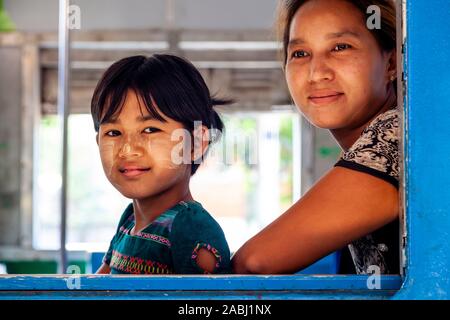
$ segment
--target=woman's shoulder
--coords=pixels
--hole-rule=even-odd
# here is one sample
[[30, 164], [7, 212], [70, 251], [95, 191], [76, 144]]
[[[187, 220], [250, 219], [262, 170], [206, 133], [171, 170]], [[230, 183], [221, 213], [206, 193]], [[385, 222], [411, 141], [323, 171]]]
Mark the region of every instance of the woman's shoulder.
[[395, 107], [384, 112], [375, 117], [363, 131], [360, 136], [348, 150], [344, 154], [344, 158], [350, 158], [357, 152], [362, 152], [371, 153], [375, 152], [381, 154], [390, 153], [396, 149], [398, 150], [399, 130], [399, 111], [397, 107]]
[[385, 180], [398, 188], [399, 174], [399, 137], [400, 113], [398, 107], [394, 107], [375, 117], [363, 131], [360, 136], [349, 149], [344, 152], [339, 160], [335, 165], [367, 173]]
[[368, 130], [372, 128], [378, 128], [383, 129], [388, 131], [394, 129], [398, 129], [399, 127], [400, 111], [398, 107], [394, 107], [380, 114], [373, 119], [366, 128], [363, 132], [363, 133]]

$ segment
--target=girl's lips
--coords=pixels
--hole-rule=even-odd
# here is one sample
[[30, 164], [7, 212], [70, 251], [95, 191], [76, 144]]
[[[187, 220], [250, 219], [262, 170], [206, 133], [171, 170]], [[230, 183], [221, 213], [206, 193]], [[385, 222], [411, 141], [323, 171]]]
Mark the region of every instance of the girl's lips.
[[322, 105], [331, 103], [336, 101], [340, 99], [343, 95], [343, 93], [336, 93], [332, 94], [319, 96], [311, 96], [307, 98], [314, 104], [317, 105]]
[[135, 177], [143, 174], [149, 171], [151, 169], [147, 168], [138, 168], [135, 167], [131, 168], [127, 168], [119, 169], [119, 172], [125, 176], [128, 177]]

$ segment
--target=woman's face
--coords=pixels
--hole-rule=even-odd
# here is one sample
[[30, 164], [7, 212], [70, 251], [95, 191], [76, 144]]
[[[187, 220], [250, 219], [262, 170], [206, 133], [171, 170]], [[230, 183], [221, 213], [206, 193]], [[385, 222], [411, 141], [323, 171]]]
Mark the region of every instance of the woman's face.
[[393, 72], [390, 57], [395, 56], [381, 51], [374, 37], [367, 28], [365, 19], [362, 13], [350, 3], [340, 0], [311, 0], [302, 5], [294, 16], [291, 25], [287, 50], [286, 77], [289, 90], [296, 105], [308, 120], [315, 126], [328, 129], [351, 129], [360, 127], [370, 120], [382, 106], [387, 97], [389, 79]]

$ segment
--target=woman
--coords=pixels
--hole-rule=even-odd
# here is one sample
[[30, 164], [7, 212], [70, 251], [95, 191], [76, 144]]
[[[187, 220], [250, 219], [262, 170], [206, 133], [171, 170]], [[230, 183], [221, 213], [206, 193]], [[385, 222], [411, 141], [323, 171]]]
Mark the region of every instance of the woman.
[[[288, 87], [294, 102], [305, 118], [315, 126], [329, 130], [343, 151], [340, 159], [307, 193], [282, 215], [243, 245], [236, 253], [232, 260], [235, 273], [275, 274], [280, 273], [294, 273], [332, 252], [348, 245], [353, 269], [341, 268], [342, 273], [370, 274], [375, 266], [383, 274], [399, 273], [399, 241], [398, 218], [399, 214], [398, 175], [398, 161], [399, 113], [396, 107], [396, 92], [395, 7], [391, 1], [337, 0], [291, 0], [280, 3], [280, 14], [285, 74]], [[370, 4], [380, 7], [380, 17], [375, 17], [365, 13]], [[369, 29], [368, 18], [381, 20], [381, 28]]]

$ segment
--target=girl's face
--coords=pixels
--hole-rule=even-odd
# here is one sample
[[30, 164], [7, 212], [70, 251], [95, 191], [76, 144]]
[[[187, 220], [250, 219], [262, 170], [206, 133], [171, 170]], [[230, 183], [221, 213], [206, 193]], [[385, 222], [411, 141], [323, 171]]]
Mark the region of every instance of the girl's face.
[[126, 197], [134, 199], [142, 199], [160, 194], [189, 180], [191, 167], [186, 162], [178, 161], [180, 154], [177, 153], [174, 162], [174, 153], [184, 149], [178, 147], [180, 140], [171, 138], [174, 131], [182, 133], [176, 136], [184, 141], [182, 134], [186, 132], [182, 124], [161, 114], [167, 122], [162, 122], [151, 117], [149, 113], [133, 91], [129, 91], [120, 114], [109, 122], [100, 125], [97, 141], [99, 146], [101, 159], [104, 171], [109, 181]]
[[300, 7], [293, 18], [290, 29], [289, 43], [287, 49], [286, 77], [289, 90], [296, 105], [307, 119], [315, 126], [328, 129], [352, 129], [360, 127], [370, 120], [382, 106], [387, 96], [390, 75], [394, 74], [391, 57], [395, 57], [395, 53], [385, 53], [381, 51], [374, 37], [367, 28], [365, 19], [362, 13], [350, 3], [340, 0], [310, 0]]

